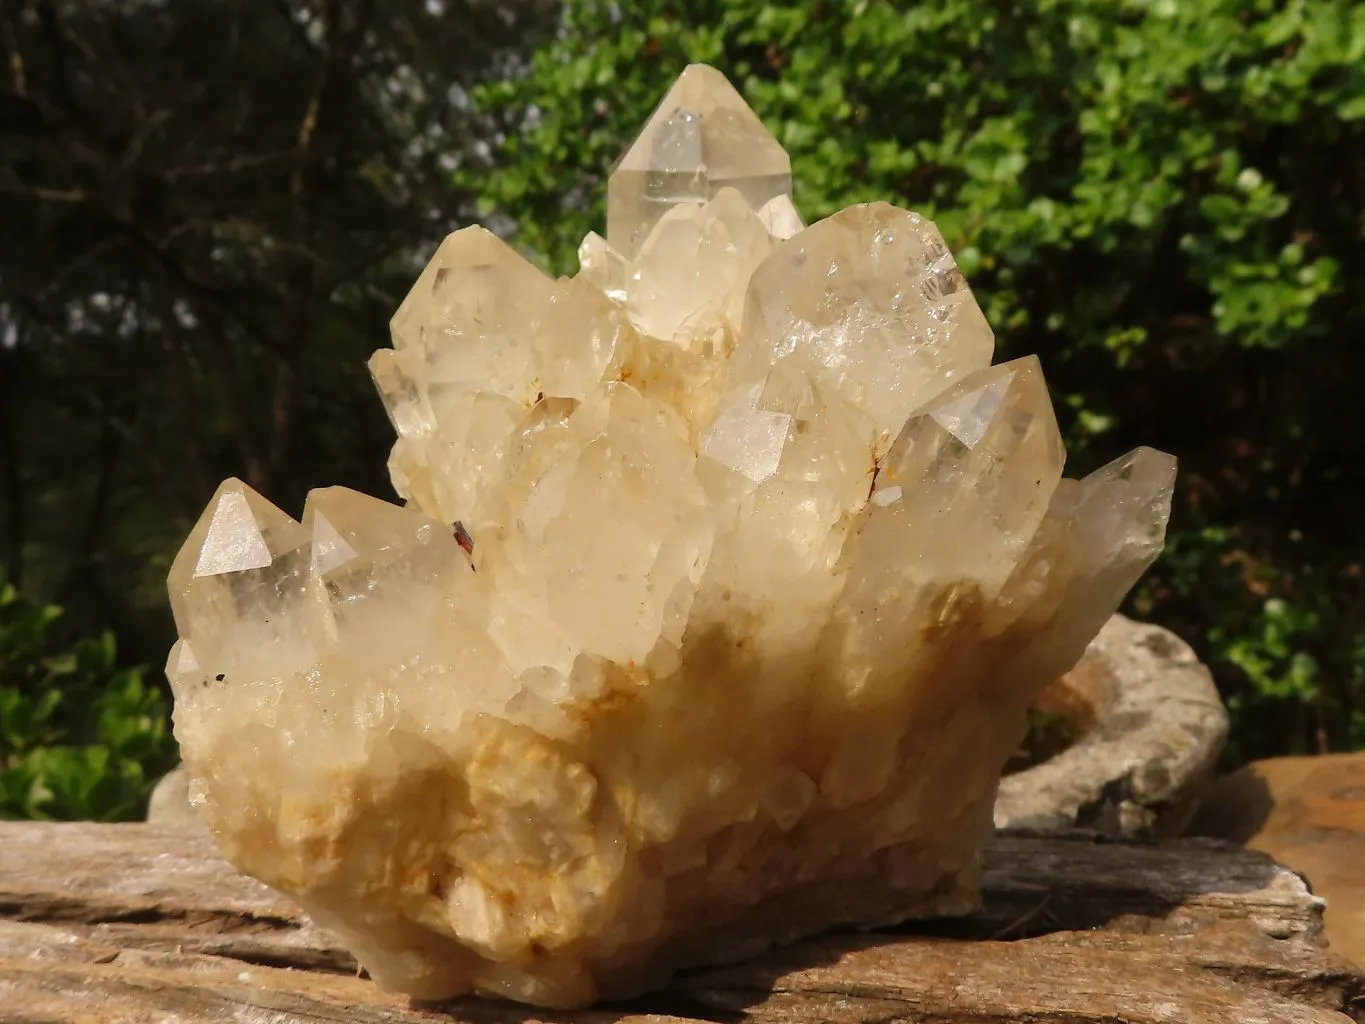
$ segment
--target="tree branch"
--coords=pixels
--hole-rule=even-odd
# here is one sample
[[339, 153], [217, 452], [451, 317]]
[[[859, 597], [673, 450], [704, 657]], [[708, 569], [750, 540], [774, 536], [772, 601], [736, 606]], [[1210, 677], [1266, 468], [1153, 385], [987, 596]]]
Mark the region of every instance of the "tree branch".
[[87, 201], [89, 197], [84, 190], [78, 187], [59, 189], [27, 184], [22, 182], [8, 182], [0, 181], [0, 193], [15, 195], [47, 202], [70, 203], [82, 203]]
[[[341, 68], [355, 59], [375, 9], [374, 0], [359, 0], [349, 26], [345, 26], [345, 9], [342, 0], [323, 0], [322, 17], [324, 39], [313, 84], [298, 128], [294, 166], [291, 176], [291, 196], [294, 204], [295, 242], [304, 252], [312, 252], [314, 175], [309, 171], [318, 164], [317, 135], [325, 101]], [[277, 363], [272, 409], [272, 431], [263, 484], [271, 483], [285, 463], [291, 445], [297, 389], [299, 350], [311, 333], [320, 269], [318, 260], [307, 263], [298, 283], [294, 330], [287, 341], [289, 353]]]
[[194, 164], [173, 167], [160, 172], [160, 177], [169, 183], [175, 183], [184, 178], [238, 173], [287, 160], [295, 155], [293, 151], [242, 155], [220, 162]]
[[[187, 344], [177, 327], [178, 323], [171, 288], [159, 288], [162, 320], [161, 346], [170, 364], [173, 394], [167, 396], [178, 431], [179, 446], [184, 453], [182, 481], [169, 481], [182, 512], [191, 517], [195, 516], [212, 486], [208, 474], [209, 466], [204, 435], [203, 396], [187, 352]], [[240, 456], [247, 465], [253, 460], [252, 439], [245, 433], [240, 394], [234, 377], [225, 374], [220, 366], [215, 370], [214, 378], [226, 392], [223, 396]], [[189, 486], [182, 486], [186, 476]]]
[[111, 422], [107, 419], [102, 426], [95, 483], [79, 540], [69, 559], [59, 593], [64, 596], [84, 586], [86, 579], [96, 563], [96, 553], [106, 529], [118, 467], [127, 441], [127, 435], [115, 430]]
[[17, 586], [21, 583], [24, 565], [25, 517], [23, 478], [14, 420], [17, 404], [14, 398], [21, 386], [21, 354], [17, 347], [12, 349], [0, 348], [0, 449], [0, 482], [3, 486], [5, 502], [8, 509], [4, 556], [4, 574], [8, 582]]
[[188, 271], [161, 245], [136, 224], [130, 220], [111, 217], [110, 221], [141, 249], [149, 254], [182, 286], [226, 316], [242, 325], [243, 329], [266, 351], [278, 356], [284, 354], [281, 345], [272, 334], [256, 324], [228, 301], [225, 293], [198, 279]]
[[324, 48], [315, 74], [313, 86], [297, 131], [294, 166], [291, 178], [291, 194], [297, 203], [302, 197], [305, 171], [322, 101], [340, 48], [341, 36], [339, 21], [339, 0], [325, 0], [322, 18], [325, 36]]
[[27, 77], [25, 65], [19, 45], [18, 31], [12, 3], [4, 3], [3, 12], [3, 36], [8, 55], [9, 68], [14, 91], [20, 97], [27, 97]]
[[52, 54], [53, 77], [57, 91], [63, 102], [74, 116], [80, 117], [81, 111], [70, 88], [70, 80], [67, 62], [66, 43], [54, 0], [39, 0], [37, 7], [39, 23]]

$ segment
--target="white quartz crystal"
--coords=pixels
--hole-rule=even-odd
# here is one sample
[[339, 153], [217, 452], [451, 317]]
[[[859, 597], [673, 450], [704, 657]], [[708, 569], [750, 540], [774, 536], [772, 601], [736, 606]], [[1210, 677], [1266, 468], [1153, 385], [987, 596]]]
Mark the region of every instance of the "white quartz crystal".
[[1175, 468], [1171, 457], [1143, 448], [1079, 481], [1061, 479], [1064, 451], [1037, 359], [991, 365], [993, 335], [937, 229], [918, 215], [883, 203], [851, 207], [806, 228], [791, 201], [788, 157], [717, 71], [695, 66], [685, 72], [610, 179], [607, 235], [584, 239], [578, 276], [554, 281], [481, 227], [463, 229], [444, 241], [392, 319], [392, 344], [369, 362], [398, 436], [389, 465], [403, 507], [336, 487], [312, 491], [298, 523], [235, 479], [224, 482], [178, 556], [168, 580], [179, 638], [166, 668], [176, 695], [175, 724], [198, 807], [234, 864], [292, 896], [351, 947], [379, 984], [428, 999], [473, 991], [558, 1007], [641, 991], [684, 964], [734, 957], [835, 924], [871, 925], [970, 908], [1001, 767], [1023, 733], [1029, 701], [1071, 665], [1161, 547]]

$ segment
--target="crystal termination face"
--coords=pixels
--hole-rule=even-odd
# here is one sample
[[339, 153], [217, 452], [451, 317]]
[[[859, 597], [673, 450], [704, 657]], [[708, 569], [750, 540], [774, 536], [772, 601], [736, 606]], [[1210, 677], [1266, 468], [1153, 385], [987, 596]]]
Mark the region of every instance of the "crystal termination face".
[[733, 958], [834, 925], [871, 926], [971, 909], [1001, 767], [1024, 733], [1029, 701], [1073, 663], [1163, 545], [1175, 460], [1144, 447], [1080, 480], [1062, 478], [1064, 451], [1037, 359], [991, 365], [994, 337], [935, 225], [886, 203], [850, 207], [807, 228], [791, 201], [788, 157], [716, 70], [687, 68], [610, 178], [606, 237], [589, 234], [575, 278], [551, 280], [491, 233], [472, 227], [447, 237], [392, 319], [392, 343], [369, 363], [398, 436], [389, 465], [403, 507], [337, 487], [312, 491], [298, 522], [235, 479], [223, 483], [174, 563], [168, 585], [180, 638], [166, 664], [193, 799], [232, 863], [288, 894], [347, 943], [379, 984], [426, 1000], [477, 992], [545, 1006], [574, 1006], [658, 986], [679, 966]]

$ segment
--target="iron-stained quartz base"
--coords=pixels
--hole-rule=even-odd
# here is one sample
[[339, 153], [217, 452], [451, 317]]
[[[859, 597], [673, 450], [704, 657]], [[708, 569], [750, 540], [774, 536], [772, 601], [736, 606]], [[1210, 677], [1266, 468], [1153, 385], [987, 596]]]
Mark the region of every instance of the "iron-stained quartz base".
[[935, 225], [887, 203], [851, 207], [806, 228], [791, 200], [787, 156], [717, 71], [695, 66], [686, 71], [610, 179], [607, 235], [584, 239], [578, 276], [554, 281], [480, 227], [445, 240], [393, 318], [392, 343], [369, 363], [398, 435], [389, 466], [404, 507], [334, 487], [312, 492], [298, 523], [235, 479], [224, 483], [177, 558], [168, 583], [180, 638], [166, 667], [176, 694], [175, 724], [198, 807], [234, 864], [292, 896], [349, 945], [379, 984], [430, 1000], [473, 991], [558, 1007], [641, 991], [686, 964], [732, 958], [833, 925], [874, 925], [970, 909], [1001, 767], [1023, 734], [1030, 699], [1072, 664], [1162, 546], [1175, 465], [1169, 456], [1143, 448], [1079, 481], [1062, 479], [1064, 451], [1037, 359], [991, 365], [993, 335]]

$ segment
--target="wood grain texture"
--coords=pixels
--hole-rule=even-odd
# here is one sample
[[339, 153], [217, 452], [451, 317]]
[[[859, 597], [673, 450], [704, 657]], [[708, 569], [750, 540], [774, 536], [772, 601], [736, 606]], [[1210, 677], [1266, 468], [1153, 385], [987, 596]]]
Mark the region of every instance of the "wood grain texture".
[[843, 1024], [877, 1021], [1033, 1022], [1345, 1022], [1365, 1010], [1365, 978], [1323, 946], [1322, 905], [1300, 878], [1263, 856], [1204, 841], [1153, 847], [1091, 841], [1085, 837], [1001, 837], [987, 857], [984, 909], [967, 920], [922, 923], [890, 932], [833, 935], [795, 945], [741, 965], [690, 972], [661, 992], [629, 1004], [561, 1015], [475, 999], [427, 1008], [380, 991], [357, 970], [354, 960], [285, 899], [222, 862], [201, 829], [182, 826], [0, 823], [0, 1022], [73, 1024], [238, 1022], [242, 1024], [462, 1022], [492, 1024], [527, 1022], [751, 1021], [766, 1024], [819, 1020]]
[[1254, 762], [1217, 781], [1209, 791], [1192, 828], [1200, 835], [1219, 837], [1258, 850], [1294, 866], [1311, 880], [1315, 890], [1327, 899], [1326, 932], [1335, 950], [1358, 965], [1365, 966], [1365, 752], [1307, 757], [1285, 757]]

